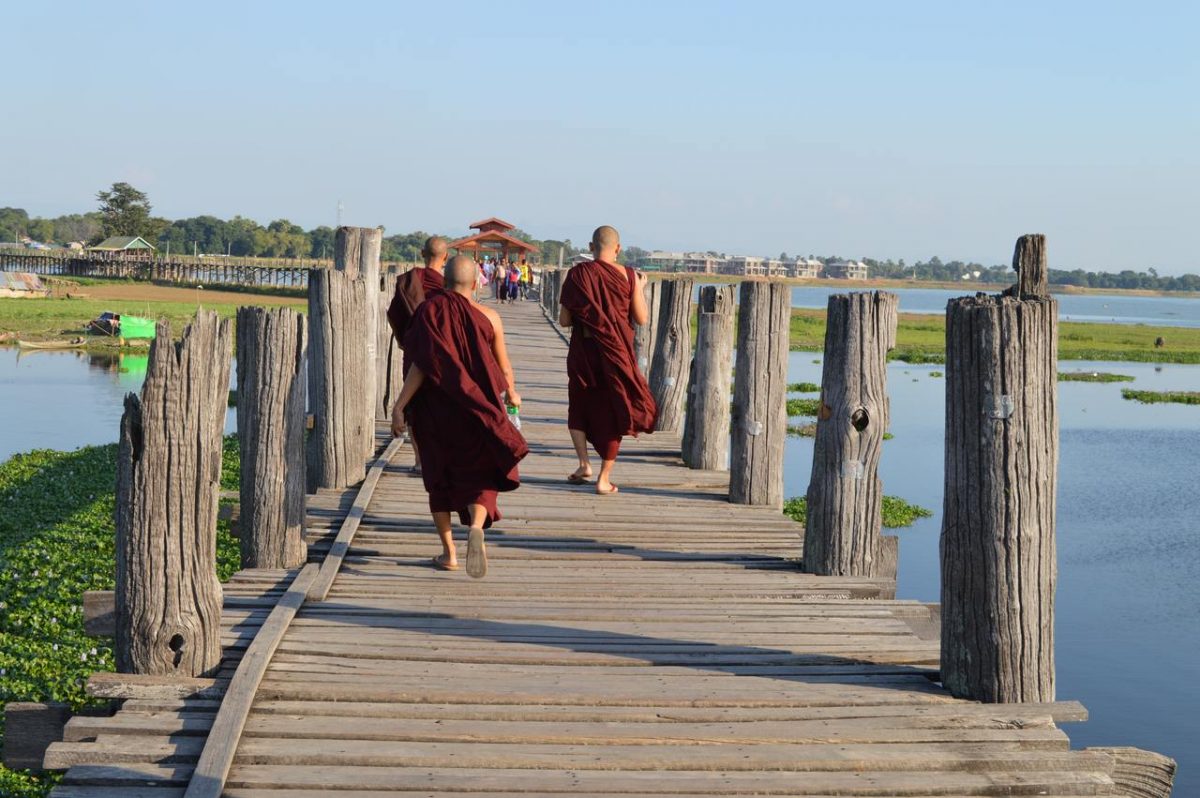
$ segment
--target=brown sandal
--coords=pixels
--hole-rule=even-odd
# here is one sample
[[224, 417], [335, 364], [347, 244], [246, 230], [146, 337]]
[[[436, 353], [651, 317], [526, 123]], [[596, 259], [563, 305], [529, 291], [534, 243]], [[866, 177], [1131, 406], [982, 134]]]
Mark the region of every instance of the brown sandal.
[[434, 568], [443, 571], [458, 571], [460, 566], [457, 563], [451, 564], [447, 562], [444, 555], [437, 555], [430, 560]]

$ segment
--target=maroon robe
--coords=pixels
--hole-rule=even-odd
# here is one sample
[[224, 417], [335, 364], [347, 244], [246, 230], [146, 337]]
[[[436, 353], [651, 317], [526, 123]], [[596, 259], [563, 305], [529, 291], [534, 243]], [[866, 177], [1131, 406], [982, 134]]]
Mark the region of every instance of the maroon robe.
[[[425, 267], [412, 269], [397, 276], [394, 294], [386, 315], [396, 341], [403, 348], [404, 340], [417, 309], [427, 296], [444, 288], [444, 277], [442, 273], [431, 268]], [[406, 349], [402, 361], [402, 374], [406, 376], [412, 363]]]
[[411, 431], [421, 453], [423, 478], [432, 512], [459, 512], [464, 524], [469, 523], [468, 505], [481, 503], [487, 510], [485, 528], [501, 518], [497, 505], [497, 493], [519, 488], [518, 464], [530, 451], [523, 437], [509, 419], [502, 397], [507, 385], [492, 348], [495, 333], [490, 320], [463, 295], [441, 290], [428, 296], [416, 312], [404, 341], [405, 352], [426, 376], [424, 382], [408, 407], [412, 420]]
[[562, 286], [560, 302], [572, 315], [573, 325], [567, 362], [568, 376], [568, 428], [583, 431], [602, 459], [615, 460], [622, 436], [654, 431], [658, 410], [645, 378], [636, 365], [631, 308], [637, 278], [634, 270], [624, 266], [622, 272], [598, 260], [571, 267]]

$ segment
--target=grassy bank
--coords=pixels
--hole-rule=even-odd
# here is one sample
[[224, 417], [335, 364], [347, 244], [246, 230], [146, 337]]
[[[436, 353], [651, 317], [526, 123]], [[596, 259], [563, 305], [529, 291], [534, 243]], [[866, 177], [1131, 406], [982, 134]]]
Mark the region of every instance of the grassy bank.
[[[67, 452], [41, 450], [13, 457], [0, 465], [0, 704], [13, 701], [61, 701], [78, 708], [89, 703], [82, 686], [90, 673], [114, 668], [111, 640], [87, 636], [83, 631], [81, 605], [83, 591], [114, 588], [115, 546], [113, 526], [116, 444]], [[57, 778], [0, 768], [0, 797], [29, 798], [44, 796]], [[222, 521], [218, 537], [218, 576], [224, 581], [239, 567], [238, 544]], [[222, 484], [228, 489], [237, 489], [237, 442], [226, 441]], [[5, 732], [0, 718], [0, 744]]]
[[[1149, 362], [1200, 363], [1200, 328], [1164, 327], [1137, 325], [1062, 322], [1059, 331], [1059, 356], [1061, 360], [1125, 361]], [[941, 363], [945, 357], [945, 319], [943, 315], [900, 314], [896, 348], [891, 354], [891, 358], [914, 363]], [[825, 311], [793, 308], [791, 323], [791, 349], [806, 351], [822, 351], [825, 332]], [[1157, 349], [1154, 344], [1160, 336], [1166, 341], [1166, 346]]]
[[[87, 335], [88, 323], [105, 311], [169, 320], [173, 335], [178, 336], [200, 306], [217, 312], [223, 317], [233, 317], [242, 305], [290, 306], [306, 310], [307, 303], [305, 297], [154, 285], [142, 282], [96, 281], [78, 288], [84, 296], [27, 299], [0, 298], [0, 334], [9, 333], [15, 338], [35, 341], [67, 339]], [[92, 334], [88, 349], [105, 349], [118, 347], [117, 339]]]

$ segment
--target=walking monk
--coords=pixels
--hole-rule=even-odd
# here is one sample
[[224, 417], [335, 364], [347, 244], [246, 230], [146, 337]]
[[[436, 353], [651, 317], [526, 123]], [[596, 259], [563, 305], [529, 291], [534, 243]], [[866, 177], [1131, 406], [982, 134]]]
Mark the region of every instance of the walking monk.
[[525, 440], [509, 420], [505, 405], [521, 405], [507, 353], [501, 320], [496, 311], [479, 305], [474, 298], [479, 272], [472, 258], [461, 254], [451, 260], [445, 271], [445, 290], [430, 294], [417, 310], [404, 341], [404, 349], [412, 364], [392, 412], [392, 432], [398, 436], [405, 431], [407, 409], [413, 434], [424, 457], [422, 476], [429, 498], [429, 507], [444, 550], [432, 563], [443, 571], [459, 569], [451, 527], [451, 512], [458, 512], [461, 522], [469, 527], [466, 569], [470, 576], [481, 579], [488, 571], [483, 531], [502, 517], [497, 506], [498, 492], [515, 490], [519, 486], [518, 463], [529, 453]]
[[[403, 348], [405, 337], [417, 309], [427, 296], [443, 288], [444, 282], [443, 272], [448, 253], [448, 245], [444, 237], [432, 236], [425, 241], [421, 250], [424, 266], [401, 274], [397, 277], [394, 295], [387, 311], [387, 318], [397, 342]], [[407, 376], [412, 361], [406, 349], [402, 361], [402, 375]], [[420, 452], [414, 438], [414, 472], [419, 472], [421, 468]]]
[[583, 484], [592, 474], [587, 445], [591, 442], [602, 462], [596, 485], [597, 494], [608, 495], [619, 491], [610, 479], [622, 436], [654, 431], [658, 410], [645, 378], [635, 363], [633, 324], [646, 324], [649, 315], [644, 296], [645, 275], [615, 262], [620, 251], [619, 233], [611, 226], [596, 228], [589, 246], [595, 260], [571, 267], [561, 289], [559, 324], [572, 328], [568, 357], [568, 427], [580, 465], [567, 479], [573, 484]]

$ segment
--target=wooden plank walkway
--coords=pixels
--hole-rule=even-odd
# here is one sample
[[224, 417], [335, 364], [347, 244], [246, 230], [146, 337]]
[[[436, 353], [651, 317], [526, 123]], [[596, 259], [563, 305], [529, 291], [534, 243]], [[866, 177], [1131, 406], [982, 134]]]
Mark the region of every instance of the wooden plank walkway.
[[[938, 621], [925, 604], [895, 600], [892, 581], [809, 576], [797, 570], [803, 530], [776, 511], [728, 505], [725, 474], [688, 471], [678, 461], [678, 438], [658, 434], [627, 443], [616, 477], [623, 492], [607, 498], [563, 482], [574, 465], [565, 427], [565, 345], [534, 303], [502, 308], [524, 403], [522, 421], [533, 452], [522, 466], [522, 490], [501, 498], [505, 519], [489, 536], [490, 574], [482, 582], [427, 566], [437, 547], [419, 478], [408, 475], [406, 448], [382, 474], [327, 597], [302, 604], [273, 651], [238, 741], [207, 739], [230, 675], [296, 572], [241, 572], [227, 588], [224, 623], [228, 658], [219, 678], [180, 685], [115, 676], [95, 678], [92, 692], [127, 699], [115, 717], [72, 719], [66, 742], [52, 747], [46, 762], [70, 769], [55, 797], [172, 796], [207, 794], [192, 773], [206, 745], [237, 747], [227, 781], [206, 786], [230, 798], [313, 798], [319, 795], [531, 796], [769, 795], [796, 796], [1116, 795], [1111, 754], [1072, 750], [1057, 722], [1086, 718], [1079, 704], [986, 706], [952, 699], [936, 682]], [[349, 490], [309, 497], [310, 559], [322, 561], [359, 492]]]

